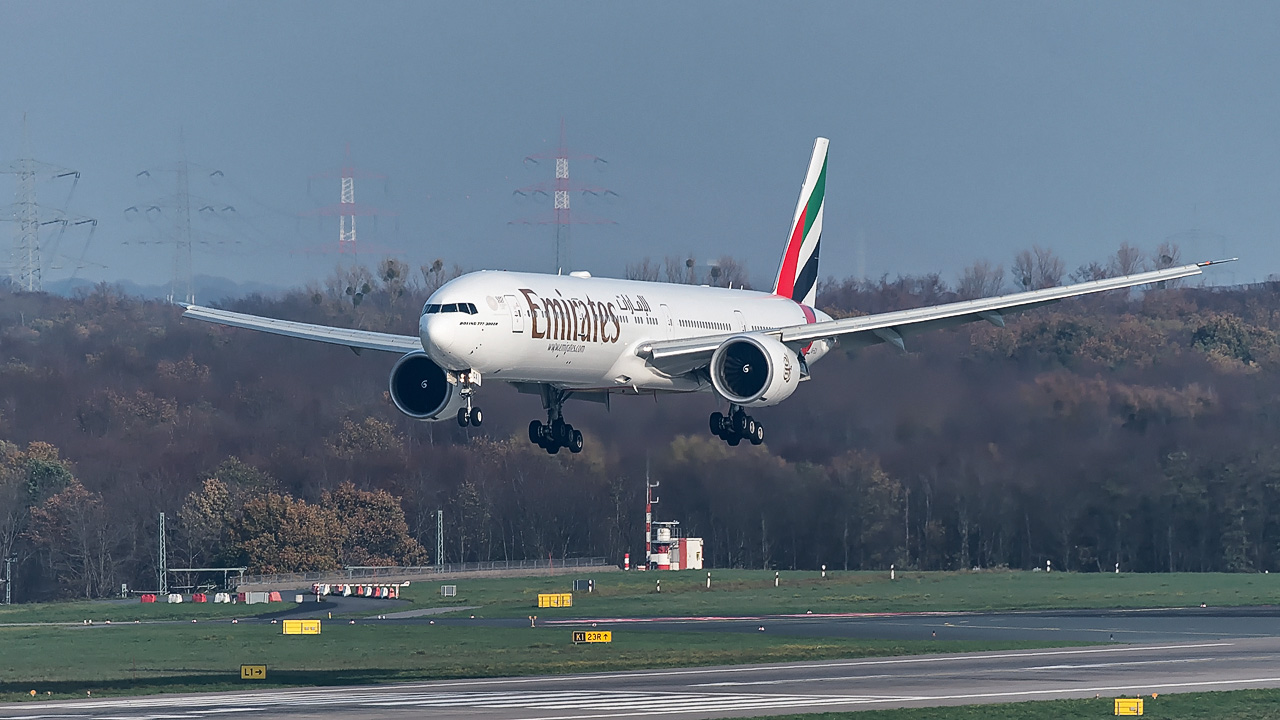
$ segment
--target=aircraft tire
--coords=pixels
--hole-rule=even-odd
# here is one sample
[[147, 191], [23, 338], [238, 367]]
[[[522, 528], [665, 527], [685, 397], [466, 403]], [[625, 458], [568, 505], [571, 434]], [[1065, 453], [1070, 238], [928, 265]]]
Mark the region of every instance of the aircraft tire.
[[469, 425], [470, 415], [467, 408], [459, 408], [457, 415], [457, 421], [460, 427], [466, 427]]
[[763, 425], [757, 423], [754, 434], [749, 438], [752, 445], [759, 445], [763, 443], [765, 435], [765, 433]]
[[717, 411], [710, 414], [709, 423], [711, 433], [718, 437], [722, 437], [725, 423], [725, 417], [719, 412]]
[[582, 433], [577, 430], [573, 430], [571, 438], [568, 447], [572, 453], [576, 454], [581, 452], [584, 446], [584, 439]]
[[736, 446], [741, 442], [741, 437], [735, 434], [725, 437], [725, 441], [731, 446]]
[[538, 420], [532, 420], [529, 425], [529, 438], [531, 443], [541, 446], [543, 441], [543, 424]]
[[473, 408], [470, 414], [470, 424], [474, 427], [480, 427], [483, 421], [483, 417], [481, 409], [477, 407], [478, 408]]

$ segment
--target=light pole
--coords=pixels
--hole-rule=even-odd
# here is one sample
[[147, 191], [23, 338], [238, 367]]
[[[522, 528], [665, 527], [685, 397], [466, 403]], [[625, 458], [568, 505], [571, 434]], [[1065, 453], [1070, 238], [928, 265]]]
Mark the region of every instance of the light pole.
[[4, 605], [11, 605], [11, 565], [18, 560], [16, 556], [11, 556], [4, 559], [5, 565], [5, 580]]

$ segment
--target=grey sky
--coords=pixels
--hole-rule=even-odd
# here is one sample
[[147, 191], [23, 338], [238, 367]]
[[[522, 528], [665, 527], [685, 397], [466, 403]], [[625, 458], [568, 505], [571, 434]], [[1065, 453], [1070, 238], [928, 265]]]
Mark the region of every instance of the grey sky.
[[[101, 218], [90, 257], [110, 267], [81, 273], [91, 278], [167, 281], [172, 255], [166, 247], [133, 242], [155, 234], [122, 211], [172, 193], [172, 175], [134, 176], [178, 159], [182, 135], [189, 160], [225, 174], [214, 187], [193, 174], [192, 191], [213, 202], [237, 207], [238, 221], [205, 220], [209, 235], [241, 241], [196, 251], [195, 272], [291, 285], [328, 274], [339, 257], [290, 253], [288, 249], [336, 243], [336, 220], [295, 217], [338, 199], [338, 180], [311, 182], [308, 176], [340, 167], [349, 141], [354, 164], [390, 179], [357, 181], [357, 200], [399, 213], [360, 225], [361, 240], [399, 247], [414, 266], [438, 257], [468, 268], [551, 269], [551, 228], [507, 224], [550, 212], [548, 207], [517, 201], [513, 189], [552, 177], [552, 166], [526, 167], [523, 156], [554, 150], [559, 120], [566, 118], [570, 149], [608, 158], [608, 167], [572, 164], [575, 179], [615, 190], [620, 198], [595, 204], [575, 195], [575, 207], [619, 224], [573, 228], [574, 267], [620, 275], [627, 260], [693, 252], [700, 260], [728, 252], [746, 262], [758, 283], [772, 277], [813, 137], [831, 137], [822, 275], [853, 275], [857, 266], [856, 237], [865, 237], [868, 275], [940, 271], [949, 281], [974, 258], [1004, 263], [1033, 242], [1055, 248], [1071, 267], [1110, 254], [1122, 240], [1150, 250], [1167, 237], [1196, 227], [1221, 237], [1184, 241], [1186, 260], [1236, 253], [1247, 259], [1231, 275], [1242, 282], [1278, 272], [1280, 252], [1273, 241], [1280, 223], [1280, 5], [1273, 3], [906, 3], [682, 3], [18, 2], [1, 2], [0, 157], [6, 164], [21, 153], [21, 116], [27, 111], [33, 156], [83, 172], [72, 211]], [[58, 204], [66, 186], [41, 185], [42, 199]]]

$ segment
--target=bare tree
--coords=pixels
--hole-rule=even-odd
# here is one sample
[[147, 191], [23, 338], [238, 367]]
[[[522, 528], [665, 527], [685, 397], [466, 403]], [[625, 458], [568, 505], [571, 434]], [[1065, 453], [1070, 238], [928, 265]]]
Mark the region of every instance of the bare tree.
[[1037, 289], [1042, 288], [1055, 287], [1060, 285], [1065, 272], [1065, 265], [1063, 260], [1050, 249], [1035, 245], [1033, 249], [1035, 260], [1035, 282]]
[[1110, 260], [1108, 268], [1113, 276], [1124, 276], [1139, 273], [1144, 269], [1145, 259], [1141, 251], [1127, 242], [1122, 243]]
[[1157, 269], [1164, 269], [1177, 266], [1182, 263], [1180, 247], [1177, 244], [1170, 241], [1165, 241], [1158, 246], [1154, 257], [1154, 262]]
[[734, 287], [741, 288], [747, 285], [748, 274], [745, 265], [728, 255], [723, 255], [709, 268], [705, 284], [718, 287]]
[[1020, 251], [1015, 257], [1013, 268], [1014, 281], [1026, 291], [1059, 286], [1065, 273], [1065, 263], [1052, 250], [1035, 244], [1031, 250]]
[[691, 254], [688, 258], [682, 259], [671, 256], [664, 257], [665, 280], [670, 283], [691, 284], [697, 284], [695, 272], [696, 261]]
[[972, 299], [999, 295], [1003, 291], [1005, 283], [1005, 272], [1002, 265], [994, 266], [987, 260], [979, 260], [964, 269], [957, 287], [957, 294], [963, 299]]
[[626, 266], [625, 275], [626, 279], [653, 282], [658, 281], [660, 276], [660, 267], [647, 256], [643, 260], [636, 262], [629, 262]]

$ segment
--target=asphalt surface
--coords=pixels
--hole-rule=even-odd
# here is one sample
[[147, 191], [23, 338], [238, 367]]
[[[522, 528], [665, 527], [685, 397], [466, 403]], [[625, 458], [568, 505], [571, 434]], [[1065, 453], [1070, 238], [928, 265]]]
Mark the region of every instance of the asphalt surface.
[[[739, 619], [595, 620], [595, 627], [619, 632], [678, 629], [723, 632], [771, 632], [787, 635], [900, 638], [1056, 640], [1115, 641], [1135, 644], [707, 668], [650, 670], [584, 675], [428, 682], [366, 687], [284, 690], [0, 705], [0, 718], [168, 719], [279, 716], [299, 720], [339, 717], [437, 718], [462, 717], [483, 720], [578, 720], [659, 715], [688, 720], [808, 712], [1002, 702], [1045, 699], [1280, 687], [1280, 609], [1255, 608], [842, 616], [810, 616]], [[528, 620], [434, 619], [435, 623], [521, 624]], [[358, 622], [422, 623], [433, 619], [358, 620]], [[554, 622], [567, 628], [592, 625], [582, 620]]]

